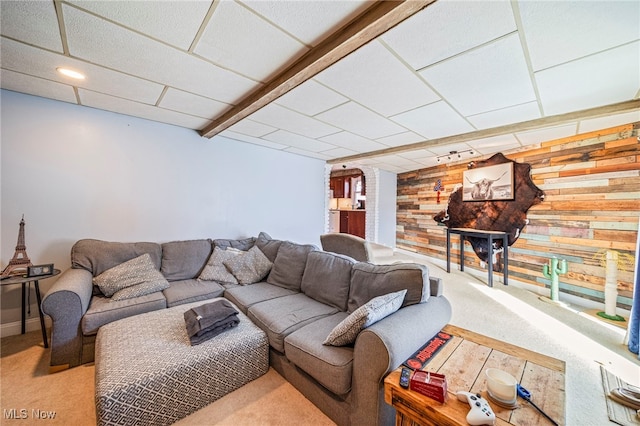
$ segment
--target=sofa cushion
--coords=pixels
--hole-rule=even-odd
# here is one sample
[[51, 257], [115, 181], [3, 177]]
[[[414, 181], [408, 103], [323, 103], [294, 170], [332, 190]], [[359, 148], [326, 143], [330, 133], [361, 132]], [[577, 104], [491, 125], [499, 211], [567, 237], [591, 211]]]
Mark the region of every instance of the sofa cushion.
[[212, 242], [207, 239], [198, 239], [200, 240], [176, 241], [162, 244], [162, 254], [161, 271], [168, 281], [182, 280], [194, 278], [198, 276], [204, 267], [212, 251]]
[[400, 308], [408, 290], [402, 290], [400, 291], [381, 296], [376, 297], [354, 311], [334, 328], [331, 331], [323, 342], [324, 345], [340, 346], [347, 345], [354, 343], [361, 330], [377, 322], [395, 312]]
[[148, 253], [157, 269], [160, 269], [162, 253], [162, 248], [160, 244], [148, 242], [122, 243], [118, 242], [110, 242], [91, 239], [83, 239], [76, 242], [71, 249], [71, 259], [72, 267], [86, 270], [92, 272], [94, 277], [113, 267], [146, 253]]
[[425, 302], [429, 297], [430, 291], [429, 276], [427, 266], [413, 263], [405, 263], [389, 265], [376, 265], [368, 263], [358, 263], [353, 266], [348, 305], [348, 312], [352, 312], [375, 297], [406, 289], [407, 293], [402, 306]]
[[320, 319], [295, 331], [286, 337], [284, 346], [287, 359], [303, 370], [330, 391], [338, 395], [343, 395], [349, 392], [351, 388], [353, 369], [353, 346], [347, 346], [336, 347], [323, 345], [322, 341], [330, 331], [348, 315], [346, 312], [339, 312], [333, 315]]
[[275, 240], [271, 238], [268, 234], [264, 232], [260, 232], [255, 242], [255, 246], [257, 246], [272, 263], [274, 262], [278, 252], [278, 250], [283, 241], [279, 240]]
[[280, 246], [272, 268], [267, 280], [268, 283], [276, 285], [296, 291], [300, 291], [302, 279], [306, 264], [308, 254], [313, 251], [317, 250], [317, 247], [310, 245], [304, 245], [293, 243], [285, 240]]
[[255, 304], [248, 309], [247, 315], [252, 321], [266, 332], [271, 346], [276, 350], [280, 352], [284, 352], [284, 338], [291, 333], [306, 325], [319, 319], [337, 313], [338, 309], [319, 302], [312, 299], [301, 293], [277, 298]]
[[310, 297], [318, 301], [335, 307], [342, 311], [347, 311], [347, 306], [352, 270], [355, 260], [349, 257], [329, 252], [319, 251], [309, 253], [301, 284], [301, 291]]
[[105, 271], [101, 274], [93, 278], [93, 284], [98, 286], [103, 294], [108, 297], [112, 297], [116, 300], [140, 296], [165, 289], [169, 287], [169, 283], [165, 278], [155, 267], [148, 253], [146, 253], [140, 256], [113, 267]]
[[230, 247], [245, 251], [249, 250], [250, 248], [254, 246], [256, 239], [255, 237], [251, 237], [244, 239], [239, 240], [229, 239], [214, 239], [213, 241], [214, 247], [219, 247], [224, 250]]
[[238, 282], [234, 275], [227, 269], [223, 262], [243, 253], [243, 251], [238, 249], [232, 248], [223, 249], [219, 247], [215, 247], [204, 268], [197, 279], [207, 281], [215, 281], [222, 283], [238, 284]]
[[155, 292], [144, 296], [118, 301], [113, 301], [109, 298], [98, 296], [92, 297], [89, 307], [87, 311], [82, 318], [81, 323], [82, 331], [84, 335], [94, 335], [102, 325], [124, 318], [144, 313], [167, 308], [166, 300], [162, 292]]
[[262, 252], [258, 247], [255, 246], [238, 256], [234, 256], [224, 261], [223, 264], [233, 275], [237, 279], [238, 283], [243, 285], [255, 283], [260, 281], [267, 276], [271, 269], [272, 263]]
[[192, 302], [206, 300], [222, 296], [225, 289], [218, 283], [210, 281], [201, 281], [193, 279], [172, 281], [169, 288], [163, 290], [167, 303], [167, 307], [171, 307]]
[[280, 297], [296, 294], [294, 291], [277, 286], [272, 285], [265, 282], [257, 283], [248, 286], [228, 286], [223, 295], [237, 306], [246, 314], [248, 309], [255, 304]]

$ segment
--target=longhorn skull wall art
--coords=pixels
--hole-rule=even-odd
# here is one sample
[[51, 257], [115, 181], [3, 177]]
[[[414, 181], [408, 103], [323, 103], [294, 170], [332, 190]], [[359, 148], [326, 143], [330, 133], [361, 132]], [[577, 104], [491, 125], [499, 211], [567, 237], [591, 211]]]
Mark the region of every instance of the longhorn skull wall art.
[[[513, 245], [528, 222], [526, 215], [529, 208], [544, 201], [545, 193], [532, 182], [530, 174], [531, 166], [525, 163], [517, 163], [508, 159], [500, 152], [486, 160], [469, 163], [468, 168], [463, 177], [467, 182], [454, 190], [449, 197], [447, 209], [434, 216], [434, 220], [451, 228], [468, 228], [506, 232], [509, 236], [508, 241], [509, 246]], [[479, 259], [485, 262], [493, 261], [488, 258], [489, 252], [486, 239], [466, 237]], [[499, 254], [493, 266], [496, 271], [502, 270]], [[494, 251], [501, 252], [502, 241], [495, 241]]]

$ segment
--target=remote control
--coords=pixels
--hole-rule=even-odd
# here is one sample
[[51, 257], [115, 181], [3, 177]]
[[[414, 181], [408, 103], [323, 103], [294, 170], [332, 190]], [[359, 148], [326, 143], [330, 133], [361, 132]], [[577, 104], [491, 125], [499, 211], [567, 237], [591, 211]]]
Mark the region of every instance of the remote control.
[[467, 422], [472, 426], [485, 425], [494, 425], [495, 421], [495, 416], [488, 403], [481, 395], [463, 391], [459, 391], [456, 395], [459, 400], [468, 403], [471, 408], [466, 418]]
[[399, 382], [400, 386], [406, 389], [409, 388], [409, 383], [411, 375], [411, 371], [407, 368], [403, 367], [402, 370], [400, 377], [400, 381]]

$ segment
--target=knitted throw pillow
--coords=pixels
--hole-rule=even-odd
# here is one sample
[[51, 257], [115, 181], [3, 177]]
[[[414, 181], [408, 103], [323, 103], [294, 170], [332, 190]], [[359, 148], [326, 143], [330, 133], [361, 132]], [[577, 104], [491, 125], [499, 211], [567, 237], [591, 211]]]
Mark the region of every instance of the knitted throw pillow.
[[238, 284], [238, 282], [234, 275], [230, 273], [228, 269], [224, 266], [223, 262], [245, 253], [241, 250], [229, 247], [226, 250], [216, 246], [206, 265], [197, 280], [206, 281], [214, 281], [227, 284]]
[[360, 307], [353, 312], [333, 329], [323, 343], [325, 345], [338, 346], [342, 346], [354, 343], [358, 335], [362, 329], [366, 328], [397, 311], [401, 306], [407, 291], [406, 289], [400, 291], [376, 297]]
[[145, 254], [120, 264], [105, 271], [93, 279], [93, 284], [98, 286], [104, 295], [112, 298], [112, 301], [140, 296], [162, 290], [169, 287], [169, 283], [165, 278], [156, 268], [149, 254]]
[[254, 246], [244, 254], [232, 258], [223, 262], [223, 263], [235, 277], [240, 285], [244, 285], [258, 282], [265, 278], [270, 271], [273, 265], [258, 247]]

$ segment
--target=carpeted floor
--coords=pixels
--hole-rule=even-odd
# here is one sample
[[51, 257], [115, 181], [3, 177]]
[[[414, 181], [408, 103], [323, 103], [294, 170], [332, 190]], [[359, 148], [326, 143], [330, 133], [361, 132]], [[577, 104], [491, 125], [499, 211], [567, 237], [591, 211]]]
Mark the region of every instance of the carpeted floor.
[[[622, 344], [624, 330], [597, 320], [576, 307], [564, 307], [541, 301], [537, 294], [514, 285], [506, 286], [496, 282], [491, 289], [486, 284], [486, 274], [460, 273], [453, 264], [451, 274], [447, 274], [441, 262], [431, 262], [424, 258], [398, 253], [384, 261], [415, 260], [428, 264], [432, 275], [442, 277], [445, 282], [445, 294], [453, 305], [452, 324], [564, 360], [566, 364], [566, 425], [597, 426], [610, 424], [600, 374], [601, 365], [631, 384], [640, 384], [640, 361]], [[95, 424], [94, 390], [94, 365], [90, 364], [54, 374], [48, 374], [49, 351], [43, 348], [39, 330], [19, 336], [1, 338], [0, 387], [1, 424], [42, 424], [87, 425]], [[221, 399], [178, 423], [182, 425], [329, 425], [334, 424], [274, 371], [270, 370], [266, 375]], [[46, 416], [55, 411], [55, 418], [44, 421], [41, 416]]]

